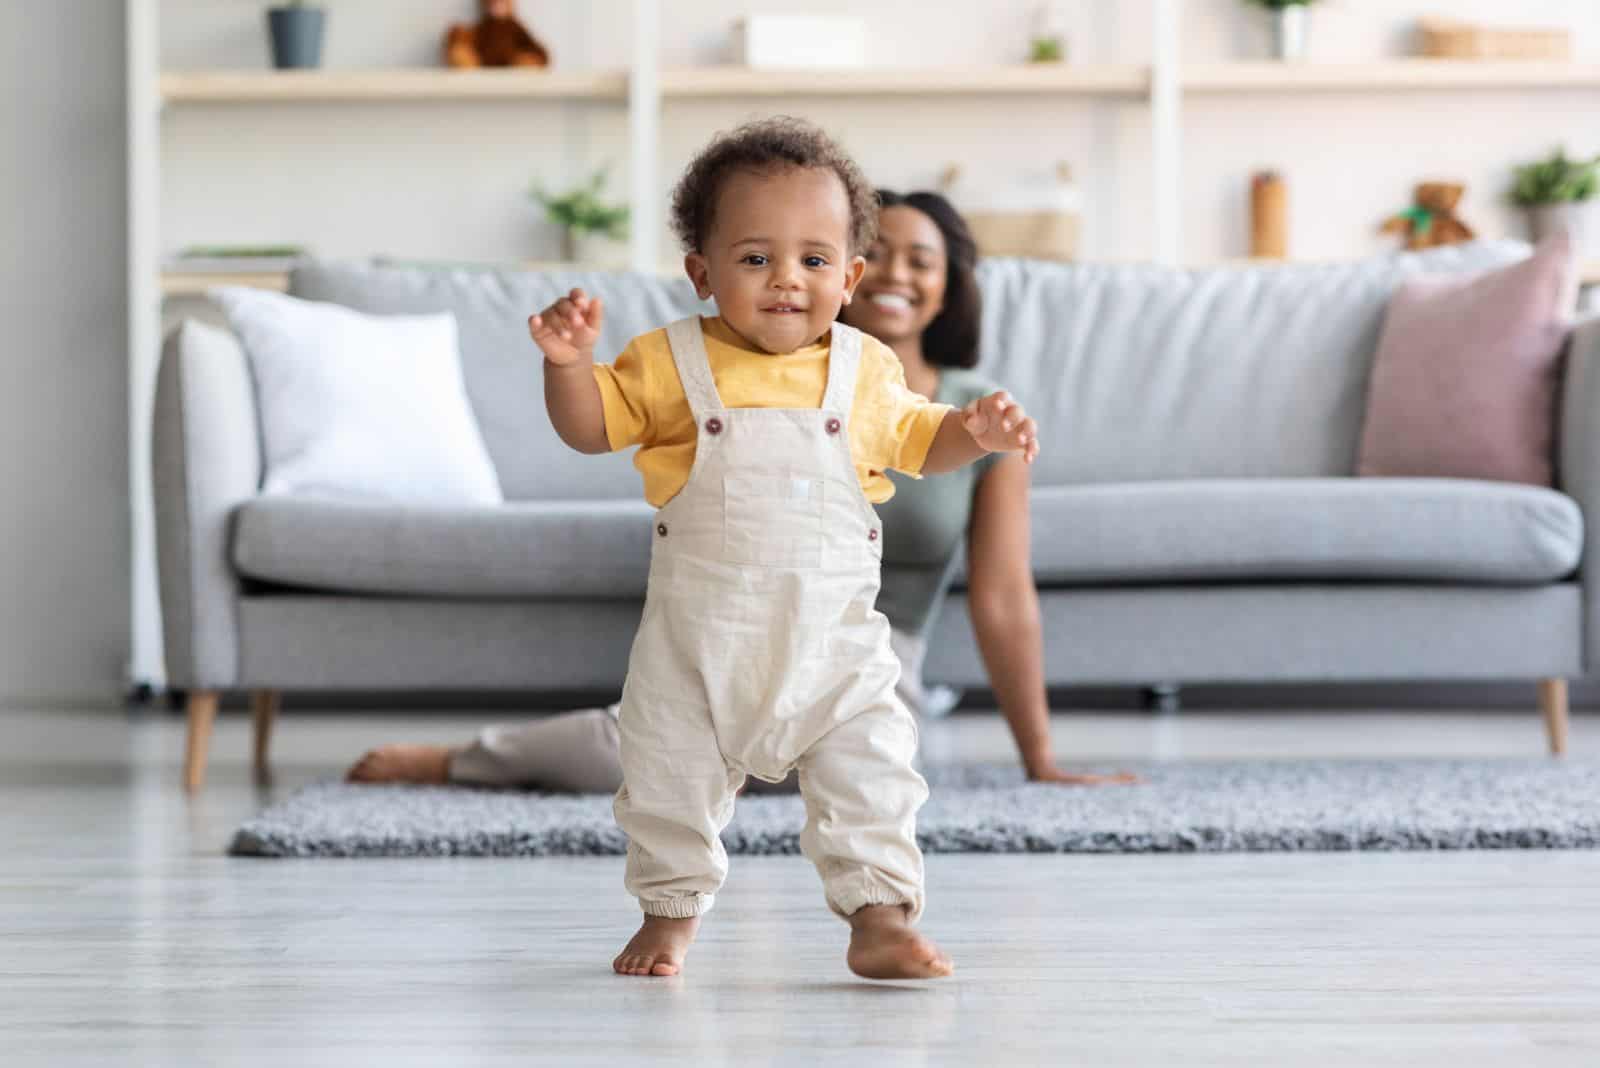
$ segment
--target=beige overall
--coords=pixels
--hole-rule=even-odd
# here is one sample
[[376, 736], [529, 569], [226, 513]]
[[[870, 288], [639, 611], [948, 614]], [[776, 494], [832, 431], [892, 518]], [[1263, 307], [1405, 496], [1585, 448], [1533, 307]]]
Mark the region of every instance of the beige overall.
[[903, 904], [915, 920], [923, 907], [923, 863], [915, 838], [915, 814], [927, 797], [927, 785], [911, 764], [918, 737], [914, 719], [895, 694], [900, 665], [890, 646], [889, 621], [876, 610], [882, 540], [877, 517], [860, 488], [846, 428], [855, 388], [862, 336], [842, 323], [833, 327], [826, 388], [821, 409], [724, 408], [716, 391], [698, 317], [668, 327], [674, 361], [698, 427], [697, 450], [686, 486], [658, 512], [643, 619], [634, 643], [619, 716], [622, 785], [613, 807], [629, 840], [625, 886], [651, 915], [686, 918], [710, 909], [729, 866], [719, 835], [732, 817], [735, 792], [748, 774], [774, 783], [796, 768], [808, 818], [799, 843], [822, 877], [829, 906], [844, 917], [869, 904]]

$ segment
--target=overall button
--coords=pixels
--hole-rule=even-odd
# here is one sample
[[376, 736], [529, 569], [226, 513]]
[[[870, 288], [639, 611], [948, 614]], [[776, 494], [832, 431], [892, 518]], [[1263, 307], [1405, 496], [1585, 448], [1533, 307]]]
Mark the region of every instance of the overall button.
[[836, 418], [829, 418], [825, 424], [826, 432], [830, 435], [835, 435], [841, 430], [841, 422]]
[[665, 537], [668, 533], [668, 528], [663, 522], [656, 527], [658, 535]]
[[723, 425], [719, 418], [713, 417], [708, 419], [705, 425], [705, 429], [709, 434], [716, 435], [722, 431]]
[[[876, 541], [879, 536], [879, 531], [875, 528], [869, 530], [868, 537], [870, 541]], [[664, 528], [662, 528], [663, 532], [664, 534]]]

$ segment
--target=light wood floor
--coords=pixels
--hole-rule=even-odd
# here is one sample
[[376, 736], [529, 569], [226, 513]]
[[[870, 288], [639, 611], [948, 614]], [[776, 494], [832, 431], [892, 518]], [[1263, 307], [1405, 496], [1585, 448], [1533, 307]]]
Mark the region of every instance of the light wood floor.
[[[800, 859], [735, 858], [732, 875], [681, 980], [618, 979], [606, 967], [638, 916], [620, 888], [621, 860], [283, 861], [228, 859], [220, 852], [236, 822], [298, 785], [333, 774], [370, 743], [457, 738], [472, 718], [284, 715], [276, 738], [278, 785], [259, 790], [248, 782], [248, 716], [232, 711], [219, 720], [206, 793], [190, 800], [177, 788], [183, 729], [176, 717], [0, 709], [0, 1065], [556, 1064], [1051, 1065], [1600, 1065], [1600, 853], [1358, 854], [1158, 857], [930, 857], [928, 930], [954, 954], [957, 977], [928, 985], [855, 982], [843, 966], [844, 927], [824, 910], [814, 873]], [[1062, 750], [1103, 761], [1316, 755], [1539, 755], [1543, 731], [1532, 709], [1527, 714], [1075, 715], [1057, 723]], [[924, 731], [930, 752], [1007, 759], [1007, 741], [996, 718], [963, 716]], [[1593, 754], [1600, 720], [1579, 714], [1573, 722], [1573, 759]]]

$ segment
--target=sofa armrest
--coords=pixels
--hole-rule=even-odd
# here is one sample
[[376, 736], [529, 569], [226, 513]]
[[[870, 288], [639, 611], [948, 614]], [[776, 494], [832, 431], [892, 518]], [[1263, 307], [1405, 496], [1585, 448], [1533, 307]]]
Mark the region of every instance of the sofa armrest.
[[237, 615], [240, 581], [229, 557], [233, 514], [239, 504], [257, 495], [263, 471], [253, 385], [244, 351], [231, 333], [193, 321], [185, 321], [171, 332], [164, 343], [157, 383], [153, 427], [152, 460], [158, 567], [167, 671], [171, 686], [192, 689], [225, 689], [237, 685], [239, 664]]
[[1569, 336], [1566, 355], [1559, 425], [1557, 467], [1559, 487], [1578, 502], [1584, 514], [1584, 545], [1579, 569], [1584, 588], [1583, 651], [1586, 675], [1600, 666], [1600, 316], [1580, 321]]

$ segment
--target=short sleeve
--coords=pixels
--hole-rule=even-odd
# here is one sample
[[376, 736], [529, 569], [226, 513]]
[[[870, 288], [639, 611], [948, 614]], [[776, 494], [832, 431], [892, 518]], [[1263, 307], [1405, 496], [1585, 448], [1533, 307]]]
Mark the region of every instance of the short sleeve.
[[876, 360], [882, 381], [880, 385], [887, 402], [888, 426], [891, 442], [889, 467], [913, 477], [919, 477], [927, 455], [945, 417], [953, 409], [949, 405], [933, 402], [907, 387], [901, 362], [886, 346], [880, 346], [883, 358]]
[[610, 448], [614, 451], [637, 445], [649, 444], [653, 437], [652, 398], [647, 350], [636, 338], [623, 351], [612, 364], [598, 364], [592, 369], [602, 397], [605, 430]]

